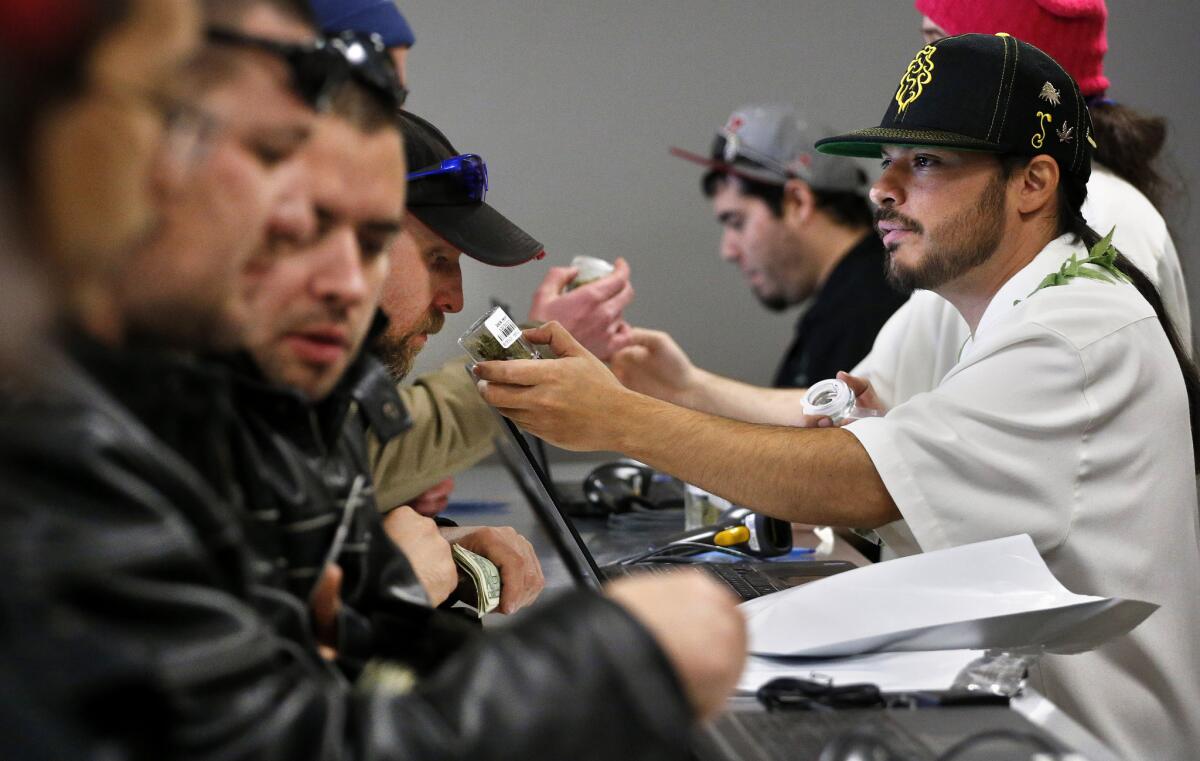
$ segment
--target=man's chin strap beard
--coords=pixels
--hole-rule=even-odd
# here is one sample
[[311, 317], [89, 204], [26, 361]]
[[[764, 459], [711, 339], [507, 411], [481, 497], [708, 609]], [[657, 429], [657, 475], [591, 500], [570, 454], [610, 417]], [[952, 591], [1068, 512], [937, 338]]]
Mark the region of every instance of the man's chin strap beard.
[[371, 348], [387, 368], [394, 381], [398, 383], [404, 380], [411, 371], [417, 352], [411, 349], [411, 335], [396, 339], [386, 335], [381, 335], [376, 340]]
[[792, 305], [787, 300], [779, 296], [773, 296], [771, 297], [759, 297], [760, 304], [769, 311], [775, 313], [783, 312]]

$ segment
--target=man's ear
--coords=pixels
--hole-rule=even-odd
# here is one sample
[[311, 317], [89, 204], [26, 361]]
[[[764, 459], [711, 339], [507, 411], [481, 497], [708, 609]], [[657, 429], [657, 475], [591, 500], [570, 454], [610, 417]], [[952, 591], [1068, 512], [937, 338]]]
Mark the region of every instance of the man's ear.
[[798, 225], [805, 223], [816, 209], [816, 201], [811, 186], [802, 180], [796, 179], [790, 179], [784, 184], [783, 207], [783, 216], [785, 220]]
[[1024, 168], [1018, 171], [1017, 176], [1014, 180], [1019, 180], [1017, 210], [1023, 214], [1033, 214], [1053, 206], [1061, 179], [1058, 163], [1050, 156], [1042, 154], [1032, 158]]

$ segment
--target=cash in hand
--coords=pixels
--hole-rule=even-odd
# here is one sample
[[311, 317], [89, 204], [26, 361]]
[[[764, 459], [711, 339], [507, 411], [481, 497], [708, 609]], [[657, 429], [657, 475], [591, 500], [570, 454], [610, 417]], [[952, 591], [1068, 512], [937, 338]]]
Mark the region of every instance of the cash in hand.
[[[452, 548], [453, 559], [459, 568], [473, 583], [475, 591], [475, 607], [479, 618], [496, 609], [500, 601], [501, 581], [500, 573], [493, 561], [453, 543]], [[468, 598], [463, 602], [472, 603]]]

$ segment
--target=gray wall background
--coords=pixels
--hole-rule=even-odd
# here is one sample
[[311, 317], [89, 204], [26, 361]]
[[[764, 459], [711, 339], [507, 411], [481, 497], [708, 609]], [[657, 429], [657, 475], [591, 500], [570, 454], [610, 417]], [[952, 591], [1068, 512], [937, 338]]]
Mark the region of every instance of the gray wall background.
[[[511, 305], [518, 319], [525, 318], [531, 294], [549, 266], [581, 254], [630, 260], [637, 297], [627, 316], [631, 323], [670, 331], [701, 367], [751, 382], [767, 384], [790, 338], [797, 313], [768, 314], [754, 300], [736, 268], [717, 257], [718, 228], [697, 185], [702, 169], [667, 154], [671, 144], [702, 152], [734, 106], [762, 100], [789, 100], [839, 131], [877, 124], [904, 67], [921, 44], [918, 15], [907, 0], [757, 0], [749, 3], [708, 0], [499, 0], [459, 3], [406, 0], [400, 3], [418, 35], [409, 63], [410, 108], [442, 127], [460, 151], [484, 154], [491, 171], [490, 202], [541, 240], [549, 251], [546, 260], [511, 269], [490, 268], [464, 258], [466, 309], [448, 321], [418, 362], [418, 370], [431, 368], [457, 354], [455, 340], [496, 296]], [[1169, 162], [1193, 193], [1176, 199], [1169, 214], [1193, 296], [1193, 322], [1199, 324], [1200, 265], [1192, 261], [1200, 225], [1200, 147], [1195, 138], [1200, 112], [1195, 56], [1200, 4], [1111, 0], [1107, 66], [1111, 98], [1170, 119]]]

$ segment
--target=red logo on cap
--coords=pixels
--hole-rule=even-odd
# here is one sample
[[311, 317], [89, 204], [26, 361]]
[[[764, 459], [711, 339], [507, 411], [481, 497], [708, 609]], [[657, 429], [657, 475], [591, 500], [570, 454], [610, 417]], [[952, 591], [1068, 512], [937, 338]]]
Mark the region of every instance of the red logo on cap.
[[731, 133], [736, 133], [746, 123], [744, 118], [740, 115], [734, 115], [731, 116], [725, 127], [725, 131]]

